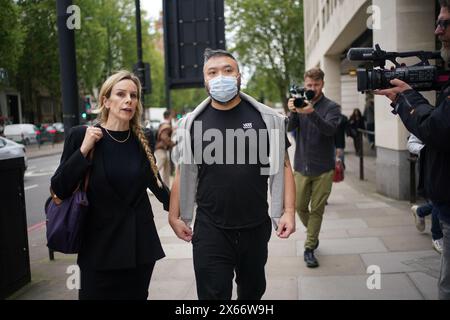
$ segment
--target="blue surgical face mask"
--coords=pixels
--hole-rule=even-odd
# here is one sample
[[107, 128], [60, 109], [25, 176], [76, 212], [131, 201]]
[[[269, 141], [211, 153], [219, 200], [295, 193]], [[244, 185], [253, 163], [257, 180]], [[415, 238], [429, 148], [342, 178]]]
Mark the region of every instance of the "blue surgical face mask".
[[209, 93], [213, 99], [219, 102], [225, 103], [231, 101], [238, 93], [237, 78], [232, 76], [217, 76], [209, 81]]

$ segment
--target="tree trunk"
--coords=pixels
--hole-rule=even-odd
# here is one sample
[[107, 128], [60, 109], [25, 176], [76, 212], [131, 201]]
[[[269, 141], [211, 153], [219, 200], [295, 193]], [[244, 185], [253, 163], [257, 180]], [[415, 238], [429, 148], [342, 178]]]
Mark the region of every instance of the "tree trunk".
[[287, 116], [289, 110], [288, 109], [288, 104], [287, 106], [288, 99], [286, 97], [286, 90], [289, 88], [285, 88], [281, 86], [277, 88], [279, 89], [279, 94], [280, 100], [283, 106], [283, 108]]

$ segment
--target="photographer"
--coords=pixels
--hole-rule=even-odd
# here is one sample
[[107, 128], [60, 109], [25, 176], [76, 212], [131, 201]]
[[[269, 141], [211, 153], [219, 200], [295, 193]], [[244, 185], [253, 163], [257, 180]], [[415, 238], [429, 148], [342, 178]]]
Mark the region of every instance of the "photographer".
[[[416, 136], [427, 145], [425, 175], [425, 190], [438, 211], [444, 236], [439, 285], [439, 299], [450, 300], [450, 294], [450, 176], [450, 145], [448, 141], [450, 134], [450, 81], [442, 90], [434, 109], [423, 96], [414, 90], [406, 83], [397, 79], [390, 82], [393, 88], [375, 91], [379, 95], [384, 95], [393, 101], [394, 113], [398, 114], [408, 130]], [[442, 44], [441, 54], [447, 64], [450, 60], [450, 6], [450, 0], [440, 0], [441, 8], [435, 32]]]
[[[322, 92], [324, 85], [324, 72], [319, 69], [313, 69], [306, 72], [304, 77], [306, 89], [314, 91], [315, 95], [306, 105], [298, 109], [294, 104], [295, 98], [290, 99], [288, 104], [291, 114], [289, 118], [288, 131], [296, 130], [296, 146], [294, 167], [295, 171], [296, 195], [296, 209], [303, 224], [307, 229], [307, 238], [305, 243], [304, 259], [308, 268], [318, 267], [318, 262], [314, 255], [314, 251], [319, 245], [319, 235], [326, 202], [331, 192], [332, 182], [335, 165], [335, 151], [334, 138], [340, 118], [340, 107], [334, 102], [325, 97]], [[311, 210], [308, 209], [311, 201]]]

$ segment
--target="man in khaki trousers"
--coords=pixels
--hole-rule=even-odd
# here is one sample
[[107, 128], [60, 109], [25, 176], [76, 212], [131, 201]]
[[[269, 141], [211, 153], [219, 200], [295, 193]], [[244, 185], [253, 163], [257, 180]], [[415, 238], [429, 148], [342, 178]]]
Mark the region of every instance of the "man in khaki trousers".
[[307, 229], [307, 237], [305, 244], [304, 259], [307, 267], [314, 268], [320, 266], [314, 254], [314, 250], [319, 246], [319, 235], [326, 203], [331, 192], [333, 176], [335, 165], [335, 154], [334, 137], [341, 114], [339, 105], [325, 97], [322, 91], [324, 84], [324, 72], [317, 68], [306, 72], [304, 77], [305, 83], [305, 89], [314, 91], [314, 98], [300, 107], [294, 106], [294, 99], [289, 99], [288, 106], [291, 112], [288, 128], [289, 131], [296, 130], [296, 147], [294, 163], [296, 190], [296, 209], [301, 221]]

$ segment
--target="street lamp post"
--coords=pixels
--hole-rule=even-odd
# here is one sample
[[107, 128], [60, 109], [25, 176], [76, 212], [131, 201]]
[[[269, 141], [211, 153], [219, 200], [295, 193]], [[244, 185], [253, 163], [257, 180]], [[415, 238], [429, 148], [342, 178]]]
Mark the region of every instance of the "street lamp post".
[[[145, 83], [145, 76], [144, 78], [145, 67], [143, 61], [142, 44], [141, 21], [140, 0], [135, 0], [136, 12], [136, 30], [137, 52], [137, 56], [138, 60], [136, 66], [135, 66], [137, 74], [141, 82], [141, 85], [144, 87]], [[141, 99], [143, 106], [145, 102], [145, 97], [144, 88], [143, 89], [142, 87], [141, 95]]]
[[69, 132], [70, 128], [79, 124], [78, 107], [79, 102], [77, 80], [76, 64], [75, 39], [74, 30], [68, 27], [67, 22], [70, 14], [66, 11], [72, 4], [72, 0], [58, 0], [56, 3], [57, 15], [58, 37], [60, 61], [60, 77], [62, 93], [63, 111], [63, 119], [65, 132]]

